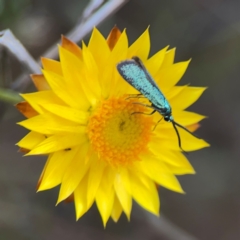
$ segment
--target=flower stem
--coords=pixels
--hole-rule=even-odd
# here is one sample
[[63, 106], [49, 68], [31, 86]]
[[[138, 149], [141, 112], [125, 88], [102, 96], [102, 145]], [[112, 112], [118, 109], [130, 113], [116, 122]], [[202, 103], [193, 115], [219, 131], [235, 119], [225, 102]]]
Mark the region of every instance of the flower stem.
[[0, 88], [0, 101], [3, 101], [8, 103], [15, 104], [23, 100], [19, 94], [20, 93], [18, 93], [14, 91], [13, 90]]

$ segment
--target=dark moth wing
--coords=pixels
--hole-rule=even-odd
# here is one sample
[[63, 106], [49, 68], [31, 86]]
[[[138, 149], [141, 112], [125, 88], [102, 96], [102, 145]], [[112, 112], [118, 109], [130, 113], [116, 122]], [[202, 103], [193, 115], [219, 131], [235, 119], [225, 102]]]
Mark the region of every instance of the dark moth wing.
[[147, 70], [138, 57], [133, 57], [132, 59], [123, 61], [118, 64], [117, 65], [117, 69], [120, 75], [131, 85], [147, 98], [148, 98], [151, 103], [158, 108], [163, 110], [163, 111], [167, 108], [171, 109], [167, 101], [159, 88], [153, 79], [150, 75]]

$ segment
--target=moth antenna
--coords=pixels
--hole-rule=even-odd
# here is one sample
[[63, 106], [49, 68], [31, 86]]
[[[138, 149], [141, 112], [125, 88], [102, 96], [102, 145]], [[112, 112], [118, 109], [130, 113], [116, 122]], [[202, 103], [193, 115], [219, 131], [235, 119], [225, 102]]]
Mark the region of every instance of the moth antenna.
[[198, 138], [198, 137], [186, 128], [178, 123], [174, 121], [171, 122], [175, 124], [173, 125], [175, 125], [183, 129], [189, 133], [193, 136]]
[[184, 151], [181, 146], [181, 140], [180, 135], [176, 126], [178, 126], [184, 129], [186, 129], [184, 127], [179, 124], [178, 124], [174, 121], [172, 121], [172, 124], [177, 135], [179, 148], [185, 153], [187, 154], [188, 153]]

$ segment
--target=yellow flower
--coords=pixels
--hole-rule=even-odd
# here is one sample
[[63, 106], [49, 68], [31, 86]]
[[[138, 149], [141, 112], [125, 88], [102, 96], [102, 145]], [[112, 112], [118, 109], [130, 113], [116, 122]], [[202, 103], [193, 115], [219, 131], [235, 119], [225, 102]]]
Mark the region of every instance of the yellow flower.
[[[148, 29], [129, 47], [126, 31], [120, 32], [115, 26], [106, 40], [98, 30], [94, 29], [88, 46], [82, 43], [82, 49], [63, 36], [61, 46], [59, 46], [60, 62], [44, 58], [42, 59], [43, 69], [43, 75], [32, 75], [33, 81], [39, 91], [34, 93], [21, 94], [26, 101], [18, 104], [17, 107], [28, 119], [18, 123], [31, 131], [17, 145], [28, 155], [48, 155], [48, 159], [42, 172], [38, 185], [38, 191], [46, 190], [61, 185], [57, 203], [66, 200], [74, 199], [77, 220], [96, 202], [99, 211], [105, 226], [110, 216], [117, 222], [123, 211], [130, 220], [133, 199], [145, 209], [158, 216], [160, 204], [157, 185], [182, 193], [184, 193], [175, 175], [193, 174], [194, 170], [179, 148], [176, 134], [171, 124], [164, 121], [160, 122], [153, 132], [154, 125], [162, 117], [157, 113], [151, 116], [140, 114], [131, 114], [135, 112], [150, 112], [146, 107], [134, 103], [148, 100], [128, 98], [129, 95], [138, 93], [118, 73], [116, 67], [117, 63], [135, 56], [140, 58], [157, 83], [172, 107], [174, 120], [193, 131], [198, 127], [198, 123], [204, 116], [184, 110], [198, 99], [205, 89], [201, 87], [175, 86], [184, 73], [190, 61], [174, 63], [175, 49], [165, 48], [148, 58], [150, 47], [150, 41]], [[204, 140], [197, 138], [179, 128], [183, 150], [192, 151], [209, 146]]]

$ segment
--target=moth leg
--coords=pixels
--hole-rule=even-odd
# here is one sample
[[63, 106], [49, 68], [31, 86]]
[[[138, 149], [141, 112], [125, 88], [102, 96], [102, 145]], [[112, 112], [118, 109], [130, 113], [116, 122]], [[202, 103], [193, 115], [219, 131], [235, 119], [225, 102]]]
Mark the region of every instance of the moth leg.
[[[157, 111], [154, 109], [151, 113], [137, 112], [130, 113], [132, 114], [130, 115], [137, 114], [152, 115], [153, 114]], [[152, 109], [154, 108], [152, 106], [141, 103], [132, 103], [135, 104], [141, 105]]]
[[154, 131], [159, 123], [163, 118], [161, 118], [155, 125], [153, 129], [153, 131]]
[[132, 104], [136, 104], [144, 106], [150, 108], [155, 109], [150, 105], [148, 105], [143, 103], [137, 102], [135, 102]]
[[135, 112], [131, 113], [131, 115], [135, 114], [139, 114], [150, 115], [154, 114], [156, 111], [157, 110], [154, 110], [150, 113], [139, 112]]
[[126, 100], [132, 98], [144, 98], [146, 97], [141, 94], [141, 93], [139, 94], [131, 94], [128, 98], [127, 96]]

